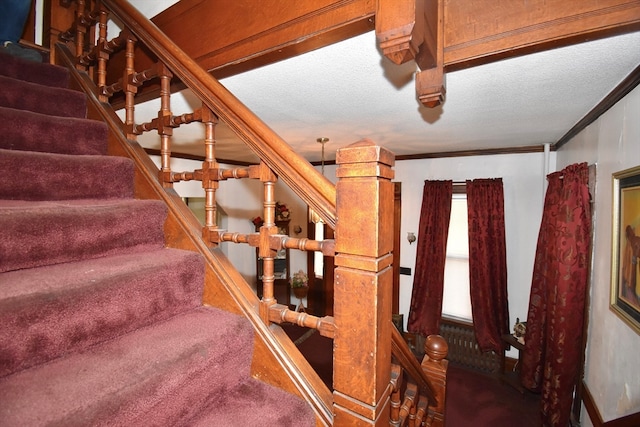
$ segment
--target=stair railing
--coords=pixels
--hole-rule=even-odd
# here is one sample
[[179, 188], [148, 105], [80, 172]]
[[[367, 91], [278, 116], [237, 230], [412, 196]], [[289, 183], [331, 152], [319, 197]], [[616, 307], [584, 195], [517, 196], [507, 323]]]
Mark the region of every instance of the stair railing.
[[[340, 425], [367, 420], [371, 424], [388, 412], [391, 425], [412, 425], [417, 418], [431, 425], [442, 425], [444, 397], [443, 383], [433, 388], [425, 373], [431, 368], [443, 365], [442, 344], [428, 351], [421, 367], [410, 353], [406, 344], [391, 323], [391, 305], [393, 242], [387, 224], [392, 222], [394, 154], [365, 140], [339, 150], [336, 157], [338, 184], [334, 186], [272, 131], [211, 76], [176, 46], [152, 23], [124, 0], [103, 0], [90, 9], [84, 0], [78, 0], [76, 19], [70, 31], [60, 33], [59, 40], [66, 41], [75, 48], [76, 68], [90, 75], [96, 86], [96, 94], [100, 101], [107, 102], [114, 94], [123, 93], [125, 114], [122, 129], [128, 139], [133, 140], [144, 132], [156, 131], [161, 139], [159, 181], [164, 188], [171, 188], [176, 181], [201, 180], [205, 195], [205, 223], [202, 234], [204, 241], [214, 247], [224, 241], [256, 246], [263, 261], [263, 297], [259, 304], [259, 316], [266, 324], [288, 322], [316, 329], [323, 335], [334, 339], [334, 363], [333, 424]], [[334, 317], [318, 317], [293, 311], [275, 301], [273, 289], [273, 266], [275, 254], [282, 249], [313, 250], [335, 258], [335, 298]], [[259, 179], [264, 187], [264, 222], [258, 233], [240, 234], [218, 229], [215, 220], [215, 193], [221, 181], [243, 178]], [[336, 230], [337, 240], [317, 241], [279, 235], [275, 223], [274, 184], [280, 178], [290, 187], [330, 226]], [[193, 122], [204, 123], [205, 158], [201, 169], [185, 172], [173, 172], [170, 166], [172, 129]], [[221, 119], [261, 158], [260, 165], [229, 169], [220, 169], [215, 156], [215, 126]], [[135, 96], [140, 86], [152, 79], [160, 80], [160, 110], [157, 118], [145, 123], [135, 124]], [[202, 100], [202, 107], [193, 112], [175, 116], [171, 110], [171, 80], [176, 77]], [[140, 40], [160, 60], [148, 70], [137, 72], [134, 67], [135, 47]], [[117, 79], [110, 80], [108, 60], [119, 50], [125, 51], [124, 69]], [[107, 37], [107, 22], [109, 14], [116, 16], [125, 28], [119, 36], [109, 41]], [[402, 382], [403, 374], [393, 376], [390, 368], [392, 354], [403, 369], [413, 381], [408, 387]], [[400, 402], [399, 392], [405, 392], [404, 402], [397, 413], [394, 408]], [[372, 207], [368, 215], [362, 215], [363, 206]]]

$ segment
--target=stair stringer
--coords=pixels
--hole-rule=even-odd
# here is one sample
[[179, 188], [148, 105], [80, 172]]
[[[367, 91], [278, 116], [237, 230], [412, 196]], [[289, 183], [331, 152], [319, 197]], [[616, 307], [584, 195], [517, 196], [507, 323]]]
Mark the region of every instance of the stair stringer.
[[108, 129], [108, 154], [130, 158], [134, 163], [134, 192], [137, 199], [161, 200], [167, 205], [168, 214], [164, 229], [166, 247], [199, 252], [205, 261], [205, 279], [203, 297], [203, 304], [219, 308], [246, 317], [254, 327], [254, 344], [251, 371], [253, 377], [298, 396], [306, 401], [315, 413], [317, 426], [333, 426], [332, 394], [281, 328], [277, 325], [267, 326], [260, 318], [258, 312], [259, 299], [244, 278], [218, 248], [210, 249], [201, 237], [201, 224], [175, 191], [163, 188], [157, 179], [159, 170], [145, 151], [137, 142], [126, 139], [121, 128], [121, 121], [110, 105], [98, 100], [96, 87], [87, 74], [76, 69], [75, 60], [66, 46], [62, 44], [56, 44], [56, 64], [67, 68], [71, 73], [70, 88], [87, 94], [87, 118], [106, 122]]

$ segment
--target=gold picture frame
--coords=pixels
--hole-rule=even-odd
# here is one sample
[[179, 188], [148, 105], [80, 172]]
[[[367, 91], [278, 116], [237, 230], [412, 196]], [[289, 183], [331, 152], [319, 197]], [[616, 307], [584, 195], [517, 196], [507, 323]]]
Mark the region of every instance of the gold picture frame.
[[613, 173], [612, 234], [612, 263], [610, 308], [637, 333], [640, 334], [640, 166]]

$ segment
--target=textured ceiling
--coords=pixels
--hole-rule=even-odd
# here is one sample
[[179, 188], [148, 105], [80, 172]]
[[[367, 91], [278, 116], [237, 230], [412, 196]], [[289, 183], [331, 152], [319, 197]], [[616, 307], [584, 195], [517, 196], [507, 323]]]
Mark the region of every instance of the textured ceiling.
[[[327, 136], [330, 140], [326, 147], [327, 159], [334, 159], [336, 149], [366, 137], [400, 155], [519, 147], [555, 143], [640, 64], [640, 32], [633, 33], [509, 59], [446, 74], [446, 99], [441, 107], [430, 109], [420, 106], [416, 98], [413, 74], [416, 70], [414, 62], [398, 66], [385, 59], [376, 46], [375, 34], [371, 32], [318, 50], [222, 80], [224, 85], [298, 152], [310, 161], [319, 161], [321, 149], [315, 138]], [[256, 158], [224, 127], [217, 126], [217, 152], [219, 158], [252, 161]], [[175, 130], [173, 151], [203, 155], [201, 129], [192, 128]], [[200, 104], [186, 91], [182, 97], [173, 97], [172, 108], [175, 115], [190, 111]], [[137, 122], [157, 115], [157, 104], [150, 103], [136, 109]], [[144, 147], [158, 148], [157, 138], [147, 134], [139, 140]]]

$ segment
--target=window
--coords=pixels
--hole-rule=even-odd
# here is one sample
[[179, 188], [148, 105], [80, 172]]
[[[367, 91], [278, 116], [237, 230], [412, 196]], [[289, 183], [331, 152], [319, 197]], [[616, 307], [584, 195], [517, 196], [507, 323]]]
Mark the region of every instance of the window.
[[453, 197], [446, 253], [443, 298], [442, 313], [447, 316], [465, 319], [471, 321], [472, 317], [470, 297], [469, 274], [468, 222], [466, 194], [453, 193]]

